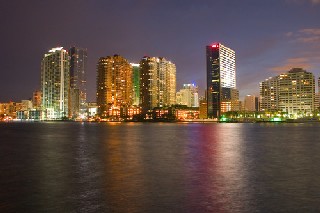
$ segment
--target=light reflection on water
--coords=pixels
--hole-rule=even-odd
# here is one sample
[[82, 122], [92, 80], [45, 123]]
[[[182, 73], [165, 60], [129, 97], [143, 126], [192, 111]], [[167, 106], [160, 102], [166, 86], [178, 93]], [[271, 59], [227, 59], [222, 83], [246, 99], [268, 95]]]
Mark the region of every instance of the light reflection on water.
[[318, 136], [319, 124], [185, 124], [163, 123], [72, 123], [54, 122], [52, 123], [18, 123], [0, 124], [0, 154], [1, 158], [0, 165], [1, 170], [0, 177], [0, 212], [7, 212], [160, 212], [283, 212], [320, 211], [319, 200], [320, 183], [319, 178], [320, 157], [319, 153], [320, 149]]

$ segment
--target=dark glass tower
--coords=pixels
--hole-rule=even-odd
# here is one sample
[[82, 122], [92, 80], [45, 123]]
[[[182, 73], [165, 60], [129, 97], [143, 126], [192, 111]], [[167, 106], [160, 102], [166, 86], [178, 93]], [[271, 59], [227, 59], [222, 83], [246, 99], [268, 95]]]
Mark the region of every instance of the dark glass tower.
[[219, 119], [221, 113], [226, 111], [226, 108], [232, 108], [231, 106], [227, 107], [224, 105], [228, 104], [225, 102], [234, 102], [230, 96], [228, 101], [225, 100], [225, 93], [222, 91], [229, 91], [227, 90], [222, 90], [226, 88], [231, 89], [236, 89], [236, 79], [235, 56], [235, 52], [231, 49], [219, 43], [214, 44], [206, 47], [207, 76], [207, 107], [208, 118], [215, 118]]
[[87, 49], [75, 47], [71, 47], [69, 50], [70, 62], [70, 98], [71, 98], [69, 103], [70, 115], [74, 118], [76, 118], [80, 116], [84, 116], [86, 112], [86, 87], [87, 53]]
[[207, 112], [208, 118], [219, 118], [220, 114], [221, 91], [220, 78], [220, 71], [219, 50], [219, 44], [214, 44], [214, 45], [206, 47], [206, 51], [207, 71], [207, 106], [208, 110]]

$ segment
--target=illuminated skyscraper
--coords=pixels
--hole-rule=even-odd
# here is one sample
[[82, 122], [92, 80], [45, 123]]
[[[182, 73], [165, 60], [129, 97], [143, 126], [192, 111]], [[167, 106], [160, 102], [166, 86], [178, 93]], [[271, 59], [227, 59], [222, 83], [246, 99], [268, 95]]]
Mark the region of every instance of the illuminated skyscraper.
[[[231, 49], [225, 46], [220, 43], [216, 43], [206, 47], [207, 74], [207, 94], [208, 118], [219, 118], [221, 114], [221, 108], [222, 102], [229, 102], [222, 105], [227, 105], [222, 108], [231, 108], [232, 102], [238, 100], [232, 100], [231, 94], [235, 92], [229, 92], [229, 93], [223, 92], [222, 88], [236, 89], [236, 73], [235, 56], [235, 52]], [[225, 94], [229, 94], [230, 93], [230, 97], [226, 97], [225, 98]], [[226, 101], [226, 98], [229, 100], [231, 101]]]
[[140, 62], [140, 104], [142, 108], [143, 113], [147, 113], [150, 109], [151, 110], [155, 107], [159, 107], [170, 106], [176, 103], [176, 66], [172, 62], [168, 61], [164, 58], [152, 57], [144, 57]]
[[82, 48], [74, 47], [73, 47], [69, 49], [70, 61], [70, 99], [69, 104], [70, 116], [76, 118], [80, 116], [84, 116], [86, 112], [86, 83], [87, 61], [87, 50]]
[[260, 97], [261, 103], [260, 103], [262, 111], [275, 111], [279, 110], [288, 113], [290, 117], [298, 117], [306, 115], [313, 113], [315, 106], [315, 79], [313, 74], [304, 70], [300, 68], [293, 68], [288, 72], [272, 78], [266, 80], [260, 83]]
[[57, 47], [50, 50], [45, 54], [41, 64], [41, 88], [42, 98], [41, 96], [42, 103], [42, 107], [44, 119], [60, 119], [64, 117], [68, 117], [68, 104], [69, 98], [70, 76], [70, 62], [68, 52], [61, 47]]
[[112, 116], [120, 116], [120, 112], [121, 108], [131, 106], [132, 104], [133, 87], [132, 84], [132, 68], [126, 59], [119, 55], [114, 55], [100, 58], [97, 67], [97, 96], [98, 114], [103, 117]]

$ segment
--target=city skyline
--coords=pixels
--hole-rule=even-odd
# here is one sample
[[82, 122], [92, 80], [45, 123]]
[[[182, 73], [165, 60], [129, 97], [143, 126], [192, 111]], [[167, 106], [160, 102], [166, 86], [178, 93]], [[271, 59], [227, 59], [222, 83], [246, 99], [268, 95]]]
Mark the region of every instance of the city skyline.
[[[270, 76], [274, 76], [287, 71], [294, 67], [300, 67], [319, 76], [319, 61], [320, 28], [317, 22], [320, 17], [320, 6], [319, 1], [297, 0], [287, 0], [260, 2], [246, 0], [241, 2], [221, 1], [204, 1], [200, 3], [192, 1], [177, 2], [167, 1], [138, 1], [134, 2], [128, 1], [110, 2], [96, 1], [92, 2], [78, 1], [76, 5], [72, 2], [58, 1], [44, 3], [40, 1], [27, 2], [13, 1], [3, 3], [3, 11], [0, 15], [2, 25], [7, 28], [2, 33], [1, 45], [3, 49], [1, 56], [2, 78], [0, 78], [0, 102], [15, 101], [31, 98], [33, 91], [40, 89], [40, 81], [39, 77], [40, 69], [39, 62], [46, 51], [55, 46], [62, 46], [68, 49], [72, 46], [80, 46], [88, 49], [88, 68], [87, 87], [88, 101], [95, 101], [95, 95], [96, 61], [101, 57], [108, 55], [120, 54], [135, 64], [145, 55], [164, 57], [176, 64], [177, 68], [177, 90], [181, 88], [184, 83], [196, 83], [199, 87], [199, 93], [203, 96], [206, 83], [205, 54], [203, 47], [214, 42], [220, 42], [237, 51], [237, 88], [240, 92], [241, 99], [248, 94], [259, 95], [259, 83]], [[70, 11], [74, 11], [74, 15], [70, 16]]]

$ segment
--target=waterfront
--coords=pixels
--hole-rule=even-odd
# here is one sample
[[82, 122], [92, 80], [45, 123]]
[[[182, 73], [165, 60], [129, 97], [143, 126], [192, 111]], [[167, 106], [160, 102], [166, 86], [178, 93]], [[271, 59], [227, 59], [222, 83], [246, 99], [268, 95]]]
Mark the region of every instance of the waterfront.
[[320, 210], [320, 170], [320, 154], [319, 123], [209, 123], [205, 124], [197, 123], [178, 124], [174, 123], [88, 123], [66, 122], [41, 122], [37, 123], [0, 123], [0, 169], [0, 212], [7, 212], [276, 212], [315, 212]]

